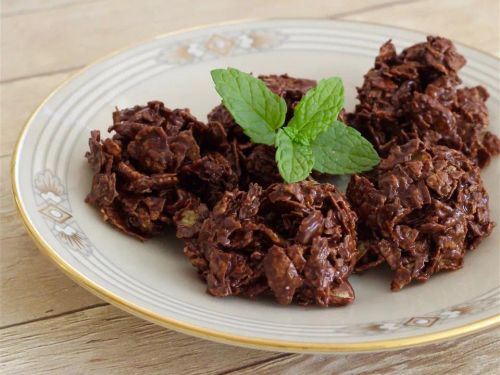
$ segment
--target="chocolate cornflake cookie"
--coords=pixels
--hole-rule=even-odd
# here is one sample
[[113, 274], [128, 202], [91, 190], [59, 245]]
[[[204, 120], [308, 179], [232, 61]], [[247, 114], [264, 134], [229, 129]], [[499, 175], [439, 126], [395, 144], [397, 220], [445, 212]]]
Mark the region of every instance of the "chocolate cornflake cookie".
[[352, 177], [347, 189], [347, 196], [359, 218], [358, 227], [358, 241], [360, 252], [360, 260], [356, 266], [358, 272], [386, 262], [394, 272], [391, 290], [397, 291], [414, 280], [426, 281], [435, 273], [442, 270], [455, 270], [462, 267], [466, 251], [474, 249], [491, 231], [494, 225], [489, 218], [488, 196], [481, 180], [478, 167], [460, 152], [444, 146], [427, 146], [419, 140], [413, 140], [401, 146], [396, 145], [391, 150], [387, 158], [383, 159], [378, 167], [370, 172]]
[[376, 149], [382, 156], [386, 156], [392, 144], [403, 144], [411, 139], [418, 138], [431, 145], [443, 145], [460, 151], [482, 168], [488, 164], [492, 156], [500, 154], [500, 139], [486, 130], [489, 121], [486, 101], [489, 95], [484, 87], [459, 87], [461, 81], [457, 74], [466, 62], [465, 58], [457, 52], [452, 42], [445, 38], [429, 36], [426, 42], [414, 45], [397, 54], [394, 45], [389, 41], [381, 47], [373, 68], [365, 75], [363, 84], [358, 90], [359, 103], [353, 113], [348, 114], [347, 121], [373, 143]]
[[[185, 236], [185, 253], [206, 283], [208, 293], [221, 297], [236, 295], [254, 297], [264, 294], [272, 294], [280, 304], [298, 303], [304, 305], [337, 306], [353, 302], [354, 292], [347, 279], [353, 269], [357, 256], [355, 224], [356, 217], [343, 195], [332, 184], [322, 184], [312, 181], [290, 184], [276, 183], [263, 190], [258, 184], [251, 184], [247, 192], [236, 190], [226, 193], [207, 216], [206, 211], [189, 209], [179, 211], [179, 215], [193, 218], [192, 222], [196, 229], [191, 231], [190, 236]], [[201, 224], [199, 219], [206, 217]]]
[[[240, 177], [240, 186], [243, 190], [248, 188], [249, 183], [256, 182], [262, 186], [266, 187], [275, 182], [283, 182], [278, 170], [275, 160], [275, 147], [252, 143], [248, 137], [243, 133], [243, 129], [237, 124], [227, 109], [221, 104], [213, 109], [208, 115], [209, 122], [216, 122], [221, 123], [228, 135], [228, 141], [231, 143], [232, 147], [227, 158], [233, 161], [235, 168], [238, 172]], [[295, 78], [285, 74], [281, 75], [265, 75], [257, 77], [262, 80], [270, 90], [284, 98], [288, 108], [286, 122], [290, 120], [293, 115], [294, 108], [308, 90], [316, 86], [316, 81], [307, 79]]]
[[[113, 117], [113, 124], [108, 130], [113, 133], [112, 137], [101, 140], [100, 131], [92, 131], [86, 156], [94, 172], [91, 190], [86, 199], [87, 202], [99, 208], [104, 220], [124, 232], [140, 239], [151, 236], [176, 220], [183, 219], [175, 216], [178, 209], [207, 204], [212, 205], [227, 191], [237, 187], [238, 179], [229, 162], [223, 155], [230, 148], [224, 128], [219, 123], [204, 124], [196, 120], [187, 109], [167, 109], [162, 102], [154, 101], [145, 106], [136, 106], [132, 108], [114, 112]], [[199, 189], [203, 184], [203, 192]]]

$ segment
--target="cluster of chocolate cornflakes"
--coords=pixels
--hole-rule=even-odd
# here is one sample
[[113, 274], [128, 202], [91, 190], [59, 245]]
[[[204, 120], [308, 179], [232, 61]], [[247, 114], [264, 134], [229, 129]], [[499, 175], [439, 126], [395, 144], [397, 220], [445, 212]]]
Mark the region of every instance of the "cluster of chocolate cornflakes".
[[355, 211], [359, 217], [358, 240], [360, 251], [360, 259], [357, 265], [357, 270], [364, 270], [385, 262], [395, 271], [391, 286], [391, 290], [399, 290], [413, 280], [426, 281], [433, 274], [441, 270], [455, 270], [461, 268], [466, 251], [474, 249], [482, 239], [491, 233], [493, 225], [489, 216], [488, 197], [481, 180], [478, 167], [459, 151], [443, 146], [426, 146], [421, 140], [413, 140], [401, 146], [392, 147], [387, 158], [383, 160], [376, 169], [366, 174], [353, 176], [347, 190], [347, 195]]
[[185, 253], [207, 283], [208, 293], [217, 296], [242, 295], [252, 297], [262, 294], [273, 294], [280, 304], [289, 304], [293, 301], [306, 305], [315, 304], [322, 306], [343, 305], [354, 300], [354, 293], [347, 279], [351, 273], [357, 260], [356, 237], [356, 217], [343, 195], [332, 184], [305, 181], [291, 184], [276, 183], [263, 190], [258, 184], [251, 184], [248, 191], [228, 191], [214, 208], [197, 233], [185, 242]]
[[104, 220], [124, 232], [141, 239], [151, 236], [173, 223], [177, 210], [194, 205], [199, 206], [203, 204], [213, 205], [227, 190], [232, 190], [238, 186], [238, 177], [224, 155], [230, 147], [225, 138], [225, 131], [219, 123], [204, 124], [198, 121], [186, 110], [170, 110], [160, 102], [151, 102], [145, 107], [137, 106], [133, 108], [114, 112], [113, 117], [113, 124], [108, 130], [114, 133], [112, 137], [101, 141], [99, 131], [92, 131], [89, 143], [90, 150], [86, 156], [94, 171], [91, 191], [85, 200], [99, 208]]

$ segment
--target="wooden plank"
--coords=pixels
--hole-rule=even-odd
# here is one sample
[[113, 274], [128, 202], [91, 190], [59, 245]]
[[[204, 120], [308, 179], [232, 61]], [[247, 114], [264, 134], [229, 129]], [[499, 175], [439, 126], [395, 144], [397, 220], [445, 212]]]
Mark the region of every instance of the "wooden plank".
[[[4, 157], [0, 159], [0, 236], [0, 240], [9, 237], [18, 237], [26, 233], [21, 223], [21, 221], [15, 209], [10, 186], [10, 179], [9, 175], [10, 169], [10, 157]], [[9, 250], [4, 247], [2, 253]]]
[[0, 293], [2, 301], [0, 305], [0, 326], [18, 324], [23, 322], [47, 317], [87, 307], [91, 305], [103, 303], [102, 301], [76, 284], [66, 276], [47, 258], [41, 254], [32, 241], [27, 235], [2, 240], [2, 247], [0, 255]]
[[384, 374], [424, 375], [431, 374], [498, 374], [499, 366], [498, 356], [500, 349], [500, 329], [496, 329], [457, 340], [399, 351], [363, 354], [339, 355], [293, 355], [251, 366], [227, 374], [249, 375], [254, 374], [264, 375], [289, 374], [347, 374], [351, 375]]
[[1, 7], [1, 13], [0, 13], [2, 17], [9, 17], [14, 15], [18, 15], [40, 11], [46, 11], [63, 7], [68, 7], [80, 2], [87, 2], [90, 0], [46, 0], [42, 1], [36, 0], [2, 0]]
[[9, 177], [10, 169], [10, 157], [7, 156], [0, 159], [0, 173], [1, 177], [0, 182], [0, 239], [2, 242], [2, 254], [4, 254], [10, 250], [3, 245], [3, 240], [10, 238], [16, 238], [27, 235], [20, 218], [14, 205], [13, 196], [11, 191], [10, 176]]
[[197, 339], [165, 329], [126, 314], [111, 306], [104, 306], [60, 317], [1, 330], [0, 339], [0, 368], [3, 375], [12, 374], [122, 374], [126, 373], [141, 374], [214, 374], [223, 369], [229, 370], [233, 368], [283, 356], [276, 353], [244, 349]]
[[[266, 0], [239, 1], [236, 7], [234, 0], [220, 0], [216, 1], [194, 0], [189, 1], [189, 8], [197, 10], [193, 12], [187, 10], [185, 0], [170, 0], [168, 4], [161, 0], [111, 0], [94, 5], [78, 3], [73, 6], [5, 18], [2, 26], [5, 31], [0, 44], [3, 54], [9, 58], [2, 60], [1, 74], [2, 80], [56, 71], [90, 62], [110, 52], [161, 34], [180, 29], [231, 20], [268, 17], [295, 17], [299, 16], [318, 17], [327, 17], [339, 12], [354, 11], [367, 6], [366, 0], [316, 0], [313, 6], [301, 0], [278, 0], [270, 2]], [[394, 0], [381, 3], [393, 4]], [[25, 25], [37, 25], [29, 28]]]
[[431, 0], [425, 0], [414, 3], [410, 3], [398, 6], [394, 6], [389, 9], [375, 9], [369, 12], [346, 16], [341, 18], [352, 20], [374, 22], [418, 30], [428, 34], [441, 35], [496, 55], [500, 57], [500, 39], [499, 26], [500, 2], [496, 0], [443, 0], [439, 1]]
[[10, 155], [19, 134], [24, 124], [32, 112], [43, 99], [61, 82], [72, 72], [66, 72], [57, 74], [20, 80], [12, 82], [0, 84], [0, 88], [2, 96], [0, 106], [0, 157]]

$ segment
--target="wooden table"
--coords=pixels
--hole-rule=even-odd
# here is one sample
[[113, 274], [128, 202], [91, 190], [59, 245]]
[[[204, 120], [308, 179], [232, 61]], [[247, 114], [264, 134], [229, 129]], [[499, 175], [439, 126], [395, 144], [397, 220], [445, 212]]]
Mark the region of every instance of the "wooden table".
[[499, 0], [418, 0], [414, 1], [320, 0], [252, 0], [190, 0], [44, 0], [1, 0], [1, 124], [0, 147], [1, 183], [0, 200], [0, 276], [1, 280], [0, 369], [1, 374], [124, 374], [146, 374], [157, 373], [180, 374], [226, 374], [277, 373], [420, 374], [499, 374], [500, 330], [496, 329], [448, 342], [411, 349], [376, 354], [338, 355], [311, 355], [283, 354], [238, 348], [197, 339], [156, 326], [129, 315], [103, 302], [72, 282], [38, 251], [26, 233], [15, 210], [10, 190], [9, 171], [10, 156], [18, 134], [29, 114], [50, 91], [70, 74], [103, 54], [171, 30], [215, 22], [252, 17], [291, 17], [302, 16], [377, 22], [443, 35], [499, 56], [500, 48], [498, 24]]

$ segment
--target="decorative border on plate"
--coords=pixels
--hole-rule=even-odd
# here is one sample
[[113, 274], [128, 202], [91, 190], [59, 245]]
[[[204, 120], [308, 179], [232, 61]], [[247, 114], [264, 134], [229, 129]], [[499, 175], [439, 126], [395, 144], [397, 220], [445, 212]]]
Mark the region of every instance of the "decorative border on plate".
[[85, 257], [89, 257], [92, 253], [92, 246], [90, 240], [83, 232], [73, 216], [66, 192], [67, 191], [57, 176], [51, 170], [47, 169], [36, 174], [33, 183], [33, 188], [38, 206], [38, 211], [43, 217], [54, 235], [63, 246], [67, 246], [70, 249], [79, 253]]
[[182, 41], [162, 49], [157, 56], [157, 61], [177, 65], [187, 64], [218, 58], [225, 56], [233, 56], [271, 49], [281, 44], [286, 40], [286, 36], [281, 33], [272, 31], [252, 30], [241, 32], [234, 32], [218, 33]]

